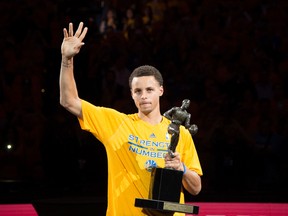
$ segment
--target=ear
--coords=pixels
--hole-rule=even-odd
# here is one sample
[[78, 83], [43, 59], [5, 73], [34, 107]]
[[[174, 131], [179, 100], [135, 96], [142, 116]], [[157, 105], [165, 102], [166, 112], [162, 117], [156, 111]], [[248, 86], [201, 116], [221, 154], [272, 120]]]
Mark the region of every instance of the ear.
[[161, 85], [159, 89], [160, 93], [159, 96], [162, 96], [164, 92], [164, 87], [162, 86]]

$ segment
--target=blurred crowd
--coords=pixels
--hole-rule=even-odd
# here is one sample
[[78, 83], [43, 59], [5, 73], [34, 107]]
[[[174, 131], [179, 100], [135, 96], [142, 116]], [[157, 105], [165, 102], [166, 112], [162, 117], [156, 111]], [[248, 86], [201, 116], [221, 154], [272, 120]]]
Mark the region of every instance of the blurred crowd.
[[[84, 47], [75, 59], [75, 74], [80, 96], [92, 103], [115, 108], [122, 112], [129, 113], [135, 112], [128, 86], [128, 77], [131, 71], [139, 65], [148, 64], [156, 66], [164, 76], [165, 95], [161, 100], [163, 113], [173, 106], [179, 106], [184, 98], [192, 100], [189, 110], [192, 116], [192, 123], [198, 125], [199, 130], [194, 139], [204, 171], [203, 184], [203, 191], [271, 191], [287, 190], [288, 170], [287, 146], [288, 138], [288, 31], [288, 1], [284, 0], [169, 0], [113, 1], [83, 0], [79, 2], [71, 2], [67, 0], [48, 0], [44, 1], [22, 0], [5, 0], [0, 2], [1, 43], [0, 76], [0, 179], [37, 180], [66, 184], [76, 184], [80, 181], [91, 180], [90, 187], [99, 174], [97, 168], [100, 163], [106, 164], [106, 155], [89, 135], [79, 129], [77, 120], [59, 105], [59, 89], [58, 80], [61, 57], [60, 48], [63, 36], [62, 29], [72, 22], [76, 28], [81, 20], [89, 28]], [[105, 175], [105, 168], [101, 168], [101, 174]]]

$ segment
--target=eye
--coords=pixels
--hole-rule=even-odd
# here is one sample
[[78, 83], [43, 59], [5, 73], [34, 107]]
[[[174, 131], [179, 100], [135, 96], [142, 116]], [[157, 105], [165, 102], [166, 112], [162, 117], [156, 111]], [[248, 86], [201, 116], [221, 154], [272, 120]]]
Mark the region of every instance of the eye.
[[141, 90], [139, 89], [135, 89], [134, 92], [136, 94], [140, 94], [141, 92]]

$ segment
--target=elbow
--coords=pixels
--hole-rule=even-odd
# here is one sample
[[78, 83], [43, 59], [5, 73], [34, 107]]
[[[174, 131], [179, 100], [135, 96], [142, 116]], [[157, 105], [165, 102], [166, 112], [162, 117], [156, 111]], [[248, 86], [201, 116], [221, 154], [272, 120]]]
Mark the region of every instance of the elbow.
[[197, 187], [193, 189], [195, 190], [191, 191], [191, 194], [195, 196], [199, 194], [200, 193], [202, 188], [201, 184]]
[[202, 177], [198, 176], [198, 180], [196, 186], [195, 184], [194, 193], [193, 195], [198, 195], [201, 191], [202, 187], [202, 183], [201, 178]]
[[68, 100], [64, 98], [64, 99], [60, 97], [60, 105], [70, 112], [71, 113], [76, 116], [80, 118], [82, 118], [82, 113], [81, 100], [79, 98], [73, 99], [75, 98], [69, 98]]
[[201, 183], [199, 186], [195, 186], [192, 188], [186, 188], [189, 193], [194, 196], [198, 195], [201, 191], [202, 187], [201, 188]]
[[69, 110], [69, 109], [72, 105], [71, 101], [68, 100], [62, 97], [60, 97], [60, 105], [66, 109]]
[[66, 100], [65, 100], [61, 97], [60, 96], [60, 101], [59, 101], [61, 106], [65, 108], [67, 108], [69, 106]]
[[[184, 187], [191, 195], [195, 195], [195, 196], [199, 194], [201, 192], [202, 186], [201, 177], [195, 172], [193, 172], [194, 176], [194, 178], [191, 178], [183, 182]], [[192, 175], [192, 172], [191, 173]]]

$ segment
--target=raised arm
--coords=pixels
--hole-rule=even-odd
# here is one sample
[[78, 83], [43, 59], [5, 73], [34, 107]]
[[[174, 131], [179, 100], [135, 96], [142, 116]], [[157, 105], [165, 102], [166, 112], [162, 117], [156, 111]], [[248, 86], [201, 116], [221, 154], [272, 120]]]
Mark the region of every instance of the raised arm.
[[62, 57], [59, 82], [60, 88], [60, 104], [70, 112], [80, 118], [82, 118], [82, 112], [81, 101], [78, 95], [76, 84], [74, 77], [73, 58], [76, 54], [78, 54], [81, 48], [84, 44], [83, 40], [87, 32], [88, 28], [86, 26], [83, 30], [83, 22], [80, 22], [77, 30], [74, 35], [73, 28], [73, 24], [69, 22], [69, 27], [68, 32], [66, 28], [63, 29], [64, 37], [61, 47], [61, 51]]

